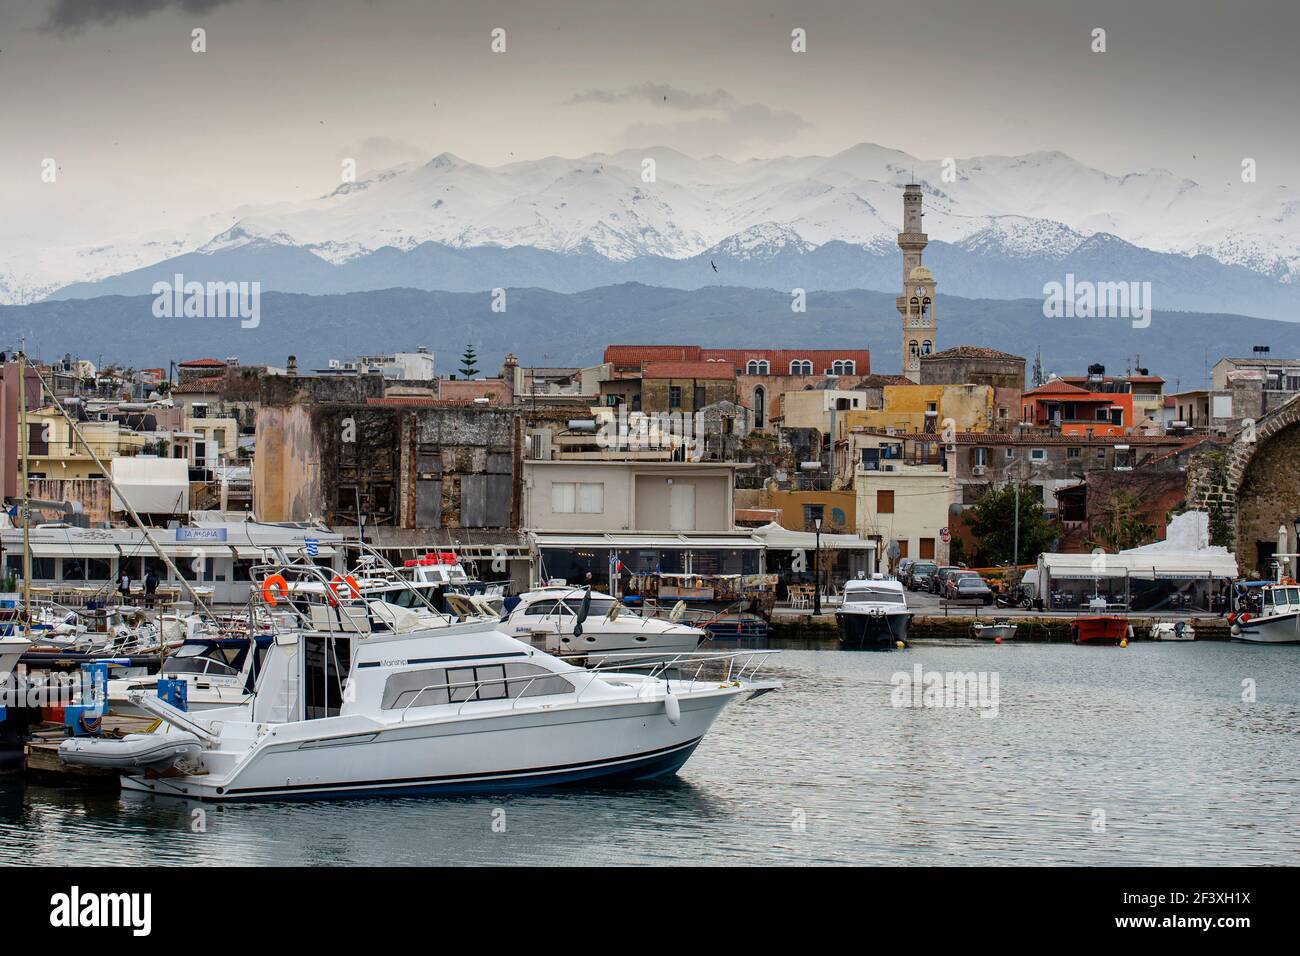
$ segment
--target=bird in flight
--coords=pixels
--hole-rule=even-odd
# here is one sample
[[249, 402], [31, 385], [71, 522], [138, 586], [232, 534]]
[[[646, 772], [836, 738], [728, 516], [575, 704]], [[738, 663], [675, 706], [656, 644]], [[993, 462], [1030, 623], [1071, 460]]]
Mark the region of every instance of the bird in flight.
[[718, 272], [718, 270], [716, 264], [711, 260], [710, 259], [710, 263], [714, 272]]

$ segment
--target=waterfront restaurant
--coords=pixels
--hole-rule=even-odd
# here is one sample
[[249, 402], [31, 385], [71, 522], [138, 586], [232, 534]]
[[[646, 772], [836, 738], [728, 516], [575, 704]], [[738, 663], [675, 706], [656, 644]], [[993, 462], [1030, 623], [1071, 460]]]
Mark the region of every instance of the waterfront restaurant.
[[[314, 542], [316, 564], [341, 571], [342, 536], [310, 525], [282, 524], [203, 518], [184, 526], [150, 529], [154, 540], [173, 563], [182, 578], [203, 598], [219, 605], [243, 604], [249, 599], [252, 567], [280, 556], [291, 559], [305, 555], [308, 539]], [[141, 592], [145, 576], [152, 570], [160, 580], [159, 592], [165, 597], [181, 597], [184, 589], [152, 547], [143, 532], [133, 528], [91, 529], [58, 524], [32, 527], [30, 535], [33, 596], [71, 605], [82, 605], [91, 600], [103, 601], [115, 594], [121, 573], [129, 574], [134, 592]], [[5, 575], [21, 581], [24, 545], [22, 529], [9, 526], [0, 531], [0, 551], [3, 555]]]
[[582, 585], [590, 572], [594, 588], [610, 593], [611, 572], [624, 577], [642, 574], [753, 575], [764, 573], [764, 544], [749, 532], [671, 532], [550, 533], [534, 532], [529, 533], [535, 583], [553, 580]]
[[1196, 611], [1217, 613], [1224, 609], [1229, 584], [1238, 574], [1235, 557], [1224, 549], [1179, 550], [1149, 550], [1140, 548], [1114, 554], [1077, 554], [1043, 553], [1038, 562], [1040, 595], [1047, 610], [1068, 611], [1086, 609], [1094, 596], [1104, 599], [1109, 607], [1137, 612]]

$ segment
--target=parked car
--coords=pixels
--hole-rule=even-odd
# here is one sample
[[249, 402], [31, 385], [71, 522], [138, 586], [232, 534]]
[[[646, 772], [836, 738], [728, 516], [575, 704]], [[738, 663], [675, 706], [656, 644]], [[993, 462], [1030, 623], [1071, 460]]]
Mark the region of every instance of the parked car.
[[949, 600], [979, 600], [985, 605], [991, 605], [994, 598], [993, 593], [980, 575], [973, 573], [951, 576], [947, 583]]
[[941, 596], [944, 594], [944, 586], [949, 576], [956, 572], [964, 570], [956, 566], [942, 566], [931, 576], [929, 586], [930, 592]]
[[930, 583], [938, 568], [937, 564], [932, 561], [918, 560], [909, 566], [907, 574], [903, 581], [905, 587], [912, 591], [923, 590], [930, 591]]
[[911, 566], [915, 563], [914, 559], [903, 557], [897, 562], [894, 572], [895, 577], [901, 582], [905, 582]]
[[946, 598], [952, 598], [956, 597], [955, 590], [958, 581], [965, 577], [980, 577], [976, 572], [958, 568], [957, 570], [950, 572], [944, 577], [941, 595]]

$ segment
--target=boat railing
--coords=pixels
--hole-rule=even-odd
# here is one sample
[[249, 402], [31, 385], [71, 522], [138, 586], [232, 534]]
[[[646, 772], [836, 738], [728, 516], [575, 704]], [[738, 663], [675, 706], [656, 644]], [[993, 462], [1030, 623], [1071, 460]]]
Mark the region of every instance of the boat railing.
[[[763, 649], [722, 652], [682, 652], [671, 656], [633, 653], [604, 655], [606, 659], [613, 657], [620, 658], [616, 662], [604, 663], [585, 670], [556, 671], [526, 676], [486, 678], [480, 680], [447, 682], [425, 685], [414, 691], [412, 698], [404, 705], [399, 720], [404, 722], [410, 709], [416, 706], [437, 706], [433, 704], [418, 704], [426, 692], [447, 691], [447, 704], [459, 704], [456, 713], [460, 717], [466, 703], [510, 699], [512, 711], [536, 681], [557, 678], [573, 683], [584, 676], [588, 679], [581, 689], [576, 688], [575, 703], [580, 703], [583, 695], [598, 678], [622, 672], [630, 665], [649, 668], [646, 673], [637, 673], [638, 677], [663, 680], [671, 693], [672, 679], [667, 673], [670, 668], [698, 665], [690, 678], [677, 677], [678, 683], [687, 685], [688, 692], [696, 683], [720, 681], [727, 684], [744, 681], [754, 681], [769, 657], [780, 651]], [[481, 698], [482, 688], [504, 684], [504, 696], [496, 698]], [[723, 676], [716, 678], [703, 678], [703, 671], [709, 664], [723, 664]], [[473, 689], [463, 700], [453, 700], [456, 691], [465, 688]], [[523, 683], [523, 689], [511, 699], [509, 687]]]
[[[614, 652], [602, 654], [600, 661], [583, 672], [588, 679], [577, 699], [599, 678], [633, 669], [642, 677], [664, 680], [670, 687], [673, 679], [670, 672], [695, 669], [689, 678], [677, 676], [679, 683], [685, 682], [692, 690], [695, 683], [703, 681], [713, 682], [719, 680], [724, 683], [757, 680], [759, 671], [767, 664], [770, 657], [781, 652], [773, 649], [744, 649], [733, 651], [694, 651], [669, 654], [660, 653]], [[705, 668], [720, 666], [723, 673], [717, 677], [703, 677]]]

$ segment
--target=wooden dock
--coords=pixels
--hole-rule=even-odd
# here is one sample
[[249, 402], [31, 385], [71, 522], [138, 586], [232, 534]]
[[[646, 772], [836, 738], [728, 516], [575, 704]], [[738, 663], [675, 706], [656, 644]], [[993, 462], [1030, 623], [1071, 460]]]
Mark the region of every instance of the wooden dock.
[[[58, 753], [59, 744], [66, 738], [62, 725], [46, 723], [36, 729], [31, 740], [24, 745], [25, 769], [28, 775], [50, 781], [117, 788], [119, 784], [119, 773], [114, 770], [68, 765], [61, 760]], [[155, 722], [151, 719], [110, 715], [102, 719], [105, 734], [122, 735], [147, 731]]]

